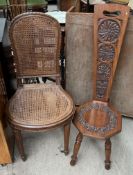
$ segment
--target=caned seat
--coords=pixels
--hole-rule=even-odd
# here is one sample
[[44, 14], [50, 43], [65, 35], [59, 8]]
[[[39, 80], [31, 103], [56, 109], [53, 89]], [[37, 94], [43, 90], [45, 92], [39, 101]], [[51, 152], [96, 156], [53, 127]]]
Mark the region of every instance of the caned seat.
[[24, 85], [24, 87], [23, 88], [19, 88], [15, 94], [10, 101], [9, 105], [10, 121], [11, 122], [16, 122], [16, 125], [27, 126], [27, 125], [32, 126], [44, 128], [58, 123], [59, 124], [68, 119], [69, 117], [73, 112], [73, 102], [70, 97], [61, 87], [61, 86], [53, 84], [43, 84], [45, 85], [39, 84], [33, 84], [35, 85], [29, 84], [31, 85]]
[[[9, 30], [9, 34], [14, 57], [14, 61], [16, 65], [16, 75], [17, 79], [18, 87], [16, 92], [10, 100], [8, 106], [7, 110], [8, 118], [9, 123], [12, 128], [21, 157], [24, 161], [26, 159], [24, 151], [21, 133], [22, 130], [31, 131], [39, 131], [52, 129], [60, 126], [64, 126], [64, 153], [67, 154], [68, 152], [69, 139], [70, 129], [70, 125], [75, 109], [74, 104], [70, 96], [64, 91], [60, 85], [60, 72], [59, 63], [60, 51], [61, 35], [60, 24], [53, 18], [43, 13], [35, 12], [32, 12], [19, 15], [12, 20], [11, 25]], [[26, 78], [34, 78], [36, 77], [50, 77], [55, 80], [55, 83], [37, 84], [26, 84]]]

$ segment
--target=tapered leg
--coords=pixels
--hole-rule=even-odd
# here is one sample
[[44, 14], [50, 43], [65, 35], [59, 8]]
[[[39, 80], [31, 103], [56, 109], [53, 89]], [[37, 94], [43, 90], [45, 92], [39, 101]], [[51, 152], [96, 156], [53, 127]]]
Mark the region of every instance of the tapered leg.
[[69, 141], [70, 131], [70, 127], [71, 123], [70, 123], [64, 126], [64, 152], [66, 156], [69, 152]]
[[27, 160], [26, 159], [26, 156], [24, 152], [23, 141], [21, 133], [21, 131], [16, 129], [13, 129], [13, 134], [14, 132], [15, 139], [18, 149], [19, 152], [23, 161]]
[[72, 158], [70, 163], [73, 167], [76, 163], [77, 159], [77, 155], [79, 151], [80, 146], [83, 138], [83, 134], [79, 132], [79, 134], [77, 136], [76, 141], [74, 147]]
[[105, 167], [108, 171], [110, 169], [111, 161], [110, 162], [111, 150], [111, 143], [110, 138], [106, 140], [105, 143], [105, 159], [106, 157], [105, 162]]

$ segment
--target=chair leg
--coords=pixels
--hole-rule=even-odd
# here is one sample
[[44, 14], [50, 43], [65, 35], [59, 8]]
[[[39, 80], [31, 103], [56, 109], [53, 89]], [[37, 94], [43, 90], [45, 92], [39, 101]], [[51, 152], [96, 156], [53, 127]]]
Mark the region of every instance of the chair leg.
[[26, 156], [24, 152], [23, 141], [21, 133], [21, 131], [16, 129], [13, 129], [13, 134], [14, 132], [15, 139], [18, 149], [19, 152], [23, 161], [27, 160], [26, 159]]
[[110, 159], [111, 153], [111, 142], [110, 138], [108, 139], [106, 139], [105, 144], [105, 159], [106, 157], [105, 162], [105, 169], [109, 170], [110, 168], [111, 163]]
[[68, 124], [64, 126], [64, 151], [63, 151], [65, 154], [66, 156], [69, 152], [69, 141], [70, 131], [70, 127], [71, 123], [68, 123]]
[[77, 136], [76, 141], [74, 147], [72, 158], [70, 164], [70, 165], [74, 166], [76, 163], [77, 159], [77, 155], [79, 151], [81, 143], [83, 138], [83, 134], [79, 132], [79, 134]]

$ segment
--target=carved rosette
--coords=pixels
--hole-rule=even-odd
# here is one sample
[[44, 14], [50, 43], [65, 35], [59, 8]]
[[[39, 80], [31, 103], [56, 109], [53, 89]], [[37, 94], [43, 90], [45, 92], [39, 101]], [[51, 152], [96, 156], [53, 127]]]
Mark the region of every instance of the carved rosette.
[[120, 21], [111, 19], [100, 19], [98, 22], [98, 44], [97, 49], [98, 47], [97, 54], [97, 61], [96, 80], [96, 99], [98, 99], [102, 100], [106, 95], [107, 90], [109, 85], [109, 81], [111, 77], [112, 73], [112, 69], [113, 63], [115, 56], [115, 46], [117, 42], [120, 32]]
[[99, 44], [98, 53], [98, 58], [99, 60], [97, 61], [103, 61], [101, 62], [106, 61], [112, 62], [115, 55], [115, 49], [113, 45], [109, 44]]
[[109, 42], [109, 43], [113, 42], [113, 43], [117, 41], [119, 36], [120, 30], [120, 26], [118, 22], [118, 21], [111, 19], [107, 19], [99, 21], [98, 32], [98, 37], [101, 42]]
[[[113, 111], [106, 105], [101, 104], [97, 103], [91, 103], [88, 107], [88, 105], [81, 108], [78, 114], [78, 120], [84, 128], [85, 128], [89, 131], [92, 132], [96, 132], [100, 134], [104, 134], [106, 132], [110, 131], [116, 127], [117, 123], [117, 113], [116, 113]], [[106, 113], [108, 115], [106, 115], [108, 119], [109, 123], [108, 121], [108, 124], [102, 127], [97, 127], [93, 125], [91, 125], [87, 122], [83, 116], [85, 116], [86, 113], [90, 113], [93, 109], [96, 110], [98, 110]]]

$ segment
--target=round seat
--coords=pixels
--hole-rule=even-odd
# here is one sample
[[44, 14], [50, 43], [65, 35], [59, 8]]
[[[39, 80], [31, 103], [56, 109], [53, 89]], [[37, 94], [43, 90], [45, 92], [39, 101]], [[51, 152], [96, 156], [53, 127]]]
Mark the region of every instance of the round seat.
[[16, 124], [23, 126], [35, 126], [33, 125], [43, 127], [60, 123], [67, 120], [72, 114], [74, 110], [74, 105], [72, 100], [69, 96], [61, 87], [61, 86], [53, 84], [32, 84], [28, 85], [25, 85], [21, 88], [18, 89], [15, 94], [11, 99], [9, 103], [9, 108], [8, 108], [9, 116], [9, 120], [13, 125], [14, 121], [16, 126]]

